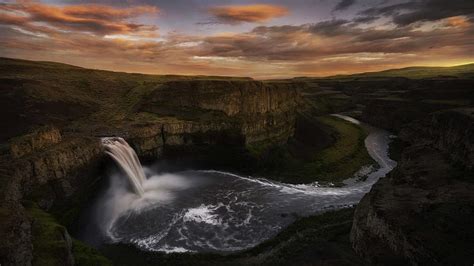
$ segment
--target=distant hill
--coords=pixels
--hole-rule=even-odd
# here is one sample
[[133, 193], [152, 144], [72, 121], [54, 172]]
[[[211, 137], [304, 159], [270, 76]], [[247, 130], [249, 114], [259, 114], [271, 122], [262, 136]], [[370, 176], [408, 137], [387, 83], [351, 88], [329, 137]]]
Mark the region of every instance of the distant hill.
[[34, 71], [29, 74], [35, 74], [35, 71], [56, 70], [66, 71], [71, 70], [83, 71], [85, 73], [90, 73], [113, 76], [122, 76], [123, 78], [132, 77], [138, 77], [156, 80], [185, 80], [189, 79], [196, 80], [194, 79], [207, 80], [254, 80], [250, 77], [236, 76], [225, 76], [195, 75], [169, 74], [146, 74], [135, 72], [125, 72], [97, 69], [85, 68], [64, 63], [49, 61], [38, 61], [19, 59], [14, 58], [0, 57], [0, 74], [6, 70], [10, 71], [17, 69], [24, 72], [25, 70]]
[[336, 79], [355, 78], [372, 78], [395, 77], [401, 77], [413, 79], [434, 78], [474, 78], [474, 63], [470, 64], [462, 65], [450, 67], [409, 67], [405, 68], [395, 69], [386, 70], [378, 72], [370, 72], [348, 75], [339, 75], [327, 77], [326, 78]]

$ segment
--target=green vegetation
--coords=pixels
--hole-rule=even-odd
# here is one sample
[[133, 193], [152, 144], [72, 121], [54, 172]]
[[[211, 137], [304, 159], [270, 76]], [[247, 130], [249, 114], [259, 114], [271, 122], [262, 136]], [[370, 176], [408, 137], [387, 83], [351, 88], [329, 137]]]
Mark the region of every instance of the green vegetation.
[[324, 114], [337, 113], [347, 110], [354, 107], [352, 100], [343, 94], [335, 94], [327, 96], [325, 95], [320, 95], [319, 94], [312, 96], [306, 96], [310, 99], [307, 102], [308, 106], [314, 115], [315, 114], [320, 115]]
[[80, 241], [70, 238], [65, 227], [59, 224], [53, 216], [42, 210], [34, 202], [26, 202], [25, 206], [28, 216], [32, 219], [33, 251], [33, 265], [65, 265], [74, 258], [76, 265], [111, 265], [109, 261], [93, 248], [88, 247]]
[[350, 177], [364, 165], [368, 165], [373, 163], [371, 158], [366, 149], [364, 141], [366, 136], [366, 134], [363, 129], [353, 124], [334, 117], [323, 117], [318, 119], [323, 123], [336, 129], [337, 133], [336, 142], [330, 147], [315, 155], [313, 161], [303, 168], [303, 172], [314, 175], [319, 175], [319, 180], [323, 181], [338, 182]]
[[70, 250], [67, 242], [66, 229], [57, 223], [53, 217], [40, 209], [33, 203], [30, 203], [26, 206], [29, 217], [33, 220], [32, 228], [33, 242], [33, 265], [60, 265], [65, 264], [65, 260], [67, 261]]
[[314, 150], [310, 151], [309, 158], [304, 158], [291, 150], [291, 142], [288, 148], [286, 145], [267, 147], [263, 144], [248, 147], [254, 157], [260, 158], [261, 164], [259, 168], [263, 169], [260, 174], [274, 178], [287, 183], [310, 183], [316, 181], [326, 183], [332, 183], [338, 185], [342, 181], [353, 176], [362, 166], [373, 164], [373, 161], [366, 149], [364, 142], [366, 135], [365, 131], [356, 125], [336, 117], [328, 116], [317, 117], [319, 122], [335, 130], [333, 134], [336, 142], [322, 150]]
[[76, 265], [81, 266], [101, 266], [112, 265], [112, 263], [99, 252], [95, 249], [86, 245], [82, 242], [73, 238], [73, 249], [72, 249]]

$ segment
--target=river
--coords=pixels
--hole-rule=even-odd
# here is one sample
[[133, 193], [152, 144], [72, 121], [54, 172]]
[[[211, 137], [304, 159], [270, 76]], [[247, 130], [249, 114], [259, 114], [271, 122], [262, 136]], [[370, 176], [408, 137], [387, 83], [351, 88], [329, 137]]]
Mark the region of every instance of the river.
[[[100, 220], [101, 230], [104, 235], [103, 241], [133, 244], [143, 250], [171, 252], [210, 252], [227, 253], [252, 247], [272, 237], [301, 216], [313, 215], [327, 210], [343, 208], [357, 204], [364, 195], [379, 178], [384, 176], [396, 166], [396, 162], [389, 158], [388, 153], [390, 138], [389, 132], [363, 124], [353, 118], [337, 115], [340, 118], [365, 127], [369, 133], [365, 141], [365, 145], [370, 155], [377, 163], [377, 167], [364, 168], [359, 171], [368, 177], [362, 181], [352, 178], [347, 179], [342, 187], [321, 186], [317, 184], [295, 185], [276, 182], [269, 179], [245, 176], [214, 170], [200, 170], [186, 171], [163, 174], [156, 174], [146, 171], [148, 178], [144, 184], [145, 195], [140, 198], [126, 190], [122, 181], [115, 182], [99, 201], [96, 206], [96, 217]], [[124, 180], [115, 176], [115, 180]]]

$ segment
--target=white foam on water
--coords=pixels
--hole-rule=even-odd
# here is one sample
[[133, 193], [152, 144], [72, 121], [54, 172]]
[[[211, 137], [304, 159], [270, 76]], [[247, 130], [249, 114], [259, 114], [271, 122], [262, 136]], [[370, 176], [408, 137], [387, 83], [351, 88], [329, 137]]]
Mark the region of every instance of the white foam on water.
[[223, 220], [219, 218], [217, 214], [213, 214], [213, 210], [214, 211], [221, 206], [207, 205], [201, 204], [199, 207], [193, 208], [188, 209], [183, 218], [184, 222], [191, 222], [204, 223], [212, 225], [221, 225]]
[[162, 231], [144, 238], [131, 239], [131, 242], [142, 248], [146, 250], [152, 251], [169, 253], [176, 252], [192, 252], [182, 247], [171, 247], [166, 244], [157, 248], [156, 247], [160, 242], [164, 238], [168, 235], [170, 231], [176, 224], [182, 220], [182, 214], [178, 213], [179, 214], [175, 214], [173, 218], [166, 228], [163, 228]]
[[167, 253], [180, 253], [193, 252], [182, 247], [171, 247], [167, 245], [165, 245], [161, 248], [156, 250], [157, 251], [159, 251]]
[[337, 117], [352, 123], [358, 125], [362, 124], [361, 123], [360, 121], [351, 117], [339, 114], [332, 114], [331, 116]]

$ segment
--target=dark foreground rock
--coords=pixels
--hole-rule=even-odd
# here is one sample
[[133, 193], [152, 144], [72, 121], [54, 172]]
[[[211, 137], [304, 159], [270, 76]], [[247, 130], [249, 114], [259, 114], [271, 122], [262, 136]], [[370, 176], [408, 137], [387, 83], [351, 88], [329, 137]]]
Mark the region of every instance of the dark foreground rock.
[[372, 264], [389, 265], [470, 265], [474, 260], [474, 231], [472, 224], [474, 217], [474, 175], [473, 171], [474, 137], [474, 109], [469, 108], [458, 110], [442, 111], [434, 113], [421, 122], [408, 125], [401, 130], [400, 137], [407, 145], [403, 152], [398, 166], [388, 177], [381, 179], [361, 201], [356, 210], [351, 235], [351, 240], [356, 251]]

